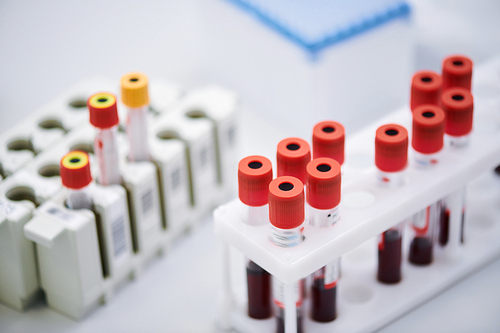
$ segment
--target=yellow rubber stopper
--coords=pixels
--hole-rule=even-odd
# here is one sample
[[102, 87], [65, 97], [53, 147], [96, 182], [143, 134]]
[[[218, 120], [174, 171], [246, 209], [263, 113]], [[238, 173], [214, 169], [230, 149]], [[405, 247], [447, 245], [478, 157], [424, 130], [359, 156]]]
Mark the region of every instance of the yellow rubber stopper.
[[142, 107], [149, 104], [148, 85], [148, 80], [147, 76], [141, 73], [137, 72], [133, 72], [125, 75], [121, 78], [121, 96], [123, 104], [129, 107], [135, 108]]
[[73, 151], [65, 155], [61, 161], [61, 164], [68, 169], [80, 169], [84, 167], [89, 163], [88, 156], [87, 154], [81, 151]]
[[95, 108], [102, 109], [107, 108], [111, 106], [115, 103], [115, 98], [112, 94], [108, 93], [99, 93], [90, 97], [88, 101], [91, 106]]

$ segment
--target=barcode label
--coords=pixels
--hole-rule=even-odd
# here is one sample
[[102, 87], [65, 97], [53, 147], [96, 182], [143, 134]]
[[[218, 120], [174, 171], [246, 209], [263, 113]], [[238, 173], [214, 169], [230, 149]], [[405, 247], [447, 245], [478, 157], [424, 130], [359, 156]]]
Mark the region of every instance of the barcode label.
[[181, 173], [180, 169], [177, 169], [173, 172], [172, 172], [171, 176], [172, 190], [175, 190], [181, 183]]
[[200, 154], [200, 166], [202, 167], [206, 165], [208, 161], [208, 151], [206, 147], [205, 147], [201, 149]]
[[114, 254], [115, 258], [119, 257], [121, 255], [126, 251], [127, 247], [125, 233], [124, 217], [122, 216], [121, 216], [113, 222], [111, 226], [112, 228], [112, 234], [114, 249]]
[[143, 214], [146, 214], [153, 206], [153, 193], [151, 189], [150, 189], [145, 193], [143, 194], [141, 199], [142, 201], [142, 208]]
[[1, 211], [4, 215], [9, 216], [15, 212], [16, 208], [16, 206], [15, 205], [11, 203], [6, 201], [0, 200], [0, 213]]

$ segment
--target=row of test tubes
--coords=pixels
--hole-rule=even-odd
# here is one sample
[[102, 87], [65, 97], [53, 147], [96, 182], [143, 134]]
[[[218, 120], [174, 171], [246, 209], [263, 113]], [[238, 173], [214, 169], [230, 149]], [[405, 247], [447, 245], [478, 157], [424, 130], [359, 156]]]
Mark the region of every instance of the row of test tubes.
[[[331, 228], [342, 221], [340, 212], [342, 165], [344, 161], [345, 129], [340, 123], [333, 121], [323, 121], [314, 126], [312, 138], [312, 160], [309, 143], [299, 138], [287, 138], [278, 143], [276, 159], [277, 177], [273, 180], [272, 161], [262, 156], [248, 156], [240, 161], [238, 170], [239, 188], [239, 198], [244, 207], [242, 218], [244, 223], [252, 226], [271, 225], [269, 240], [278, 247], [287, 248], [299, 246], [304, 238], [303, 232], [305, 224], [318, 228]], [[414, 166], [423, 170], [429, 169], [438, 163], [442, 149], [459, 149], [466, 146], [472, 129], [473, 111], [473, 98], [471, 94], [472, 61], [464, 56], [450, 56], [443, 61], [443, 75], [430, 71], [418, 71], [412, 78], [410, 107], [412, 114], [411, 140], [407, 129], [397, 124], [386, 124], [379, 127], [375, 134], [375, 161], [378, 186], [390, 189], [405, 186], [405, 171], [408, 167], [408, 147], [410, 142], [415, 160]], [[412, 231], [408, 260], [412, 265], [425, 266], [432, 263], [434, 245], [447, 246], [451, 237], [459, 237], [455, 243], [464, 242], [464, 213], [461, 217], [460, 229], [450, 232], [450, 206], [459, 203], [465, 211], [465, 188], [461, 189], [398, 223], [378, 236], [378, 253], [377, 278], [380, 283], [393, 284], [400, 282], [403, 276], [401, 271], [402, 257], [402, 235], [406, 222]], [[297, 321], [286, 328], [286, 332], [303, 332], [303, 306], [305, 297], [309, 297], [309, 316], [314, 322], [333, 322], [337, 316], [336, 300], [338, 283], [341, 273], [341, 258], [339, 257], [309, 276], [296, 282], [293, 286]], [[285, 285], [254, 262], [247, 258], [246, 263], [247, 287], [247, 315], [254, 319], [276, 318], [276, 329], [278, 333], [285, 332]]]

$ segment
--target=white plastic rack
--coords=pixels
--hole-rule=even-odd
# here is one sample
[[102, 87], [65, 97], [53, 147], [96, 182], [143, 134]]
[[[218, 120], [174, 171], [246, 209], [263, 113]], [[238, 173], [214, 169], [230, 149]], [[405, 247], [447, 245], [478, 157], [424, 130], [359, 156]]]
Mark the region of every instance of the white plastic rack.
[[[292, 283], [306, 277], [336, 258], [342, 256], [342, 269], [337, 298], [338, 318], [330, 323], [319, 323], [311, 321], [305, 312], [304, 330], [309, 333], [320, 332], [363, 332], [377, 330], [466, 276], [500, 255], [500, 204], [498, 206], [500, 179], [491, 172], [500, 162], [500, 57], [476, 70], [473, 82], [475, 100], [474, 123], [469, 145], [461, 149], [451, 147], [446, 143], [438, 164], [430, 169], [418, 168], [410, 151], [404, 186], [398, 189], [381, 187], [377, 183], [374, 162], [374, 147], [375, 131], [381, 124], [396, 123], [408, 128], [411, 138], [411, 111], [405, 107], [391, 114], [346, 140], [346, 157], [342, 175], [341, 221], [331, 228], [315, 228], [306, 224], [304, 231], [305, 241], [293, 248], [280, 248], [269, 242], [270, 226], [248, 226], [242, 220], [243, 205], [238, 199], [218, 208], [214, 213], [216, 235], [224, 242], [224, 275], [221, 326], [241, 332], [273, 332], [275, 319], [255, 320], [246, 316], [246, 292], [243, 255], [256, 263], [285, 284], [285, 327], [287, 333], [296, 331], [296, 316]], [[403, 280], [395, 285], [384, 285], [376, 281], [376, 236], [431, 204], [447, 196], [450, 210], [450, 240], [445, 247], [436, 246], [433, 263], [425, 268], [410, 265], [407, 260], [408, 236], [403, 238]], [[465, 243], [460, 243], [461, 201], [455, 190], [469, 184], [465, 225]], [[484, 200], [483, 191], [488, 191], [488, 200]], [[236, 255], [232, 248], [236, 249], [241, 253]]]

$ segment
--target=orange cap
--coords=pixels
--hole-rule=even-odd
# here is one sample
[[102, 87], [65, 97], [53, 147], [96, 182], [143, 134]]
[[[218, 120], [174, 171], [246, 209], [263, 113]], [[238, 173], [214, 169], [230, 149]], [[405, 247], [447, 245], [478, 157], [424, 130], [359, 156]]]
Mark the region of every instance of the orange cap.
[[310, 206], [319, 209], [330, 209], [335, 207], [340, 203], [341, 193], [341, 168], [338, 162], [330, 158], [323, 157], [312, 160], [308, 163], [307, 168], [308, 177], [307, 180], [307, 201]]
[[306, 183], [307, 174], [306, 170], [307, 164], [311, 159], [310, 149], [309, 145], [305, 140], [298, 138], [288, 138], [279, 142], [277, 149], [277, 176], [292, 176], [298, 178], [302, 183]]
[[303, 183], [297, 178], [289, 176], [283, 176], [275, 179], [269, 184], [269, 215], [271, 224], [276, 227], [282, 229], [291, 229], [299, 227], [304, 222], [305, 216]]
[[60, 162], [60, 174], [63, 186], [72, 189], [80, 189], [90, 184], [92, 180], [88, 155], [86, 152], [76, 150], [70, 152], [63, 157]]
[[430, 104], [439, 106], [440, 100], [440, 96], [442, 89], [443, 81], [440, 75], [434, 72], [429, 70], [421, 71], [415, 73], [412, 79], [411, 87], [410, 106], [412, 111], [418, 106], [426, 104]]
[[137, 72], [133, 72], [127, 74], [122, 77], [120, 82], [121, 86], [121, 95], [123, 104], [129, 107], [136, 108], [144, 106], [149, 104], [148, 85], [148, 80], [147, 76], [141, 73]]
[[467, 89], [469, 92], [471, 89], [471, 83], [472, 77], [473, 63], [471, 59], [465, 56], [459, 55], [453, 55], [444, 59], [442, 68], [443, 84], [443, 91], [453, 87], [461, 87]]
[[468, 134], [472, 130], [473, 116], [473, 96], [467, 89], [459, 87], [447, 89], [442, 95], [442, 107], [446, 115], [445, 124], [445, 133], [452, 136], [462, 136]]
[[430, 154], [435, 153], [441, 150], [443, 146], [443, 141], [445, 126], [445, 113], [440, 107], [433, 105], [421, 105], [413, 111], [412, 138], [412, 147], [418, 152], [425, 154]]
[[345, 132], [343, 125], [334, 121], [322, 121], [314, 126], [313, 131], [312, 143], [313, 149], [313, 158], [326, 157], [332, 158], [342, 165], [344, 161], [344, 154]]
[[408, 132], [404, 127], [396, 124], [388, 124], [380, 127], [376, 130], [375, 147], [375, 163], [378, 169], [385, 172], [395, 172], [403, 170], [407, 164], [408, 140]]
[[255, 207], [258, 206], [262, 206], [268, 203], [268, 198], [269, 184], [272, 180], [272, 165], [269, 159], [262, 156], [253, 155], [244, 158], [239, 162], [238, 169], [238, 178], [239, 198], [246, 205]]

